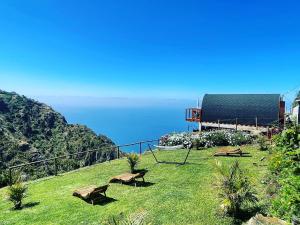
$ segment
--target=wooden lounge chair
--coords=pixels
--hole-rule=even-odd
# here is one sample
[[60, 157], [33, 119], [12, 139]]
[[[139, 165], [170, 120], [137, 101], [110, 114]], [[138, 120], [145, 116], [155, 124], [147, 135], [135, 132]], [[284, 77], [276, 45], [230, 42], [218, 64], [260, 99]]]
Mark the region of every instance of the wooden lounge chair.
[[143, 183], [144, 181], [145, 183], [144, 176], [146, 172], [141, 172], [133, 174], [131, 173], [125, 173], [111, 178], [109, 182], [111, 183], [116, 182], [120, 182], [121, 184], [126, 183], [135, 182], [135, 187], [136, 185], [136, 179], [141, 178], [143, 179]]
[[214, 156], [238, 156], [242, 157], [244, 155], [250, 154], [245, 152], [244, 152], [239, 148], [235, 149], [221, 149], [214, 154]]
[[[98, 200], [104, 197], [105, 196], [106, 198], [106, 192], [109, 186], [109, 184], [106, 185], [98, 187], [94, 185], [78, 189], [73, 192], [73, 195], [93, 204]], [[104, 196], [100, 194], [103, 193], [104, 195]]]

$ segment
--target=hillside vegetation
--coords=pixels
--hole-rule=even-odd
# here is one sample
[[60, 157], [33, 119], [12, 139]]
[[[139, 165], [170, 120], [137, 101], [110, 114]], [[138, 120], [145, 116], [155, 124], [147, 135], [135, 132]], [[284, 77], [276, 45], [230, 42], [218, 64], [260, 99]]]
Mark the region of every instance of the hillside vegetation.
[[[93, 164], [95, 162], [102, 162], [108, 159], [114, 159], [116, 155], [112, 148], [114, 144], [110, 139], [102, 135], [97, 135], [90, 129], [85, 126], [68, 124], [64, 117], [45, 104], [38, 102], [15, 93], [11, 93], [0, 90], [0, 187], [7, 184], [7, 175], [4, 171], [8, 166], [45, 159], [50, 157], [94, 149], [100, 150], [97, 152], [78, 155], [77, 157], [64, 159], [60, 164], [60, 170], [66, 171]], [[21, 171], [24, 176], [34, 178], [53, 174], [53, 165], [45, 163], [43, 165], [39, 165], [38, 170], [28, 166]]]
[[[7, 187], [0, 190], [0, 224], [46, 224], [75, 224], [103, 224], [113, 217], [117, 217], [122, 213], [125, 217], [139, 213], [144, 214], [146, 223], [157, 224], [195, 224], [199, 225], [216, 224], [232, 224], [232, 218], [219, 216], [218, 212], [220, 208], [219, 190], [216, 186], [216, 159], [225, 164], [231, 164], [237, 159], [257, 191], [258, 197], [262, 197], [263, 189], [262, 180], [268, 168], [259, 160], [263, 157], [268, 157], [268, 152], [258, 151], [255, 147], [247, 146], [242, 149], [250, 153], [252, 157], [222, 157], [216, 158], [212, 156], [217, 148], [211, 148], [204, 150], [192, 150], [186, 165], [166, 164], [157, 164], [150, 153], [142, 155], [138, 169], [149, 169], [145, 176], [146, 184], [139, 183], [137, 187], [133, 185], [123, 185], [114, 183], [108, 188], [107, 195], [111, 200], [98, 205], [91, 205], [76, 197], [72, 196], [73, 191], [78, 188], [93, 185], [105, 185], [111, 177], [129, 171], [129, 167], [126, 159], [115, 160], [83, 168], [54, 177], [43, 178], [28, 183], [28, 197], [24, 199], [24, 208], [20, 210], [12, 210], [12, 204], [6, 200]], [[158, 160], [171, 162], [182, 162], [188, 150], [177, 150], [175, 151], [157, 151]], [[253, 162], [260, 164], [255, 166]]]

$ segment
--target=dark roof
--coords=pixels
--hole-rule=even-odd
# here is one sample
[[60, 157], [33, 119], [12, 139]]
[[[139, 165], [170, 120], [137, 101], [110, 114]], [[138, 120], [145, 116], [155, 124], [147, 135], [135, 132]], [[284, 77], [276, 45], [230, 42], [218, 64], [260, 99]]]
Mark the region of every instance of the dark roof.
[[279, 116], [279, 110], [280, 94], [206, 94], [203, 99], [202, 104], [202, 108], [203, 112], [202, 117], [204, 122], [217, 122], [219, 119], [221, 123], [235, 123], [235, 119], [238, 118], [238, 123], [248, 125], [255, 125], [255, 118], [258, 117], [258, 124], [266, 126], [278, 120]]

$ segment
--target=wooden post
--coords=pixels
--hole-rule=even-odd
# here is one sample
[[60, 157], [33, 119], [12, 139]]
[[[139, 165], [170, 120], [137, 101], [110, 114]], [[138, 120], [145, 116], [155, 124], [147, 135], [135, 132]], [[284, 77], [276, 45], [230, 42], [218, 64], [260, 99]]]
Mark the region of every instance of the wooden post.
[[238, 122], [238, 118], [236, 118], [236, 130], [237, 132]]
[[220, 120], [218, 118], [218, 127], [220, 130]]
[[9, 184], [12, 185], [12, 170], [13, 169], [9, 168]]
[[188, 152], [183, 163], [183, 166], [185, 164], [189, 155], [192, 148], [191, 147], [188, 151]]
[[258, 118], [256, 116], [255, 119], [256, 129], [258, 129]]
[[153, 151], [152, 150], [151, 146], [150, 145], [149, 143], [148, 145], [149, 149], [154, 157], [154, 158], [157, 163], [159, 163], [159, 162], [156, 157]]
[[54, 159], [55, 172], [55, 176], [57, 176], [58, 169], [57, 166], [57, 158]]
[[272, 126], [271, 129], [270, 134], [271, 132], [270, 139], [271, 141], [270, 142], [272, 146]]
[[141, 157], [142, 151], [142, 144], [143, 143], [139, 142], [139, 153]]
[[117, 147], [117, 157], [119, 160], [120, 156], [120, 149], [118, 145]]

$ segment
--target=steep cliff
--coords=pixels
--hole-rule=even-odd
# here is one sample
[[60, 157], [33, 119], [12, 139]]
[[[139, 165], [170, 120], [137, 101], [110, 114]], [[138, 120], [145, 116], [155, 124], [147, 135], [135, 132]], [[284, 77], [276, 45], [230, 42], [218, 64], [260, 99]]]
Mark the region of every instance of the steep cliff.
[[[0, 186], [7, 184], [7, 178], [5, 170], [8, 166], [49, 158], [62, 155], [66, 155], [83, 151], [96, 149], [99, 151], [66, 158], [60, 161], [59, 169], [63, 171], [70, 170], [115, 158], [116, 154], [113, 148], [114, 144], [110, 139], [103, 135], [96, 135], [92, 130], [85, 126], [79, 125], [68, 124], [63, 116], [45, 104], [33, 100], [17, 94], [13, 92], [0, 91]], [[54, 165], [51, 162], [38, 165], [34, 167], [26, 167], [19, 171], [22, 175], [33, 177], [39, 177], [48, 175], [53, 173]]]

